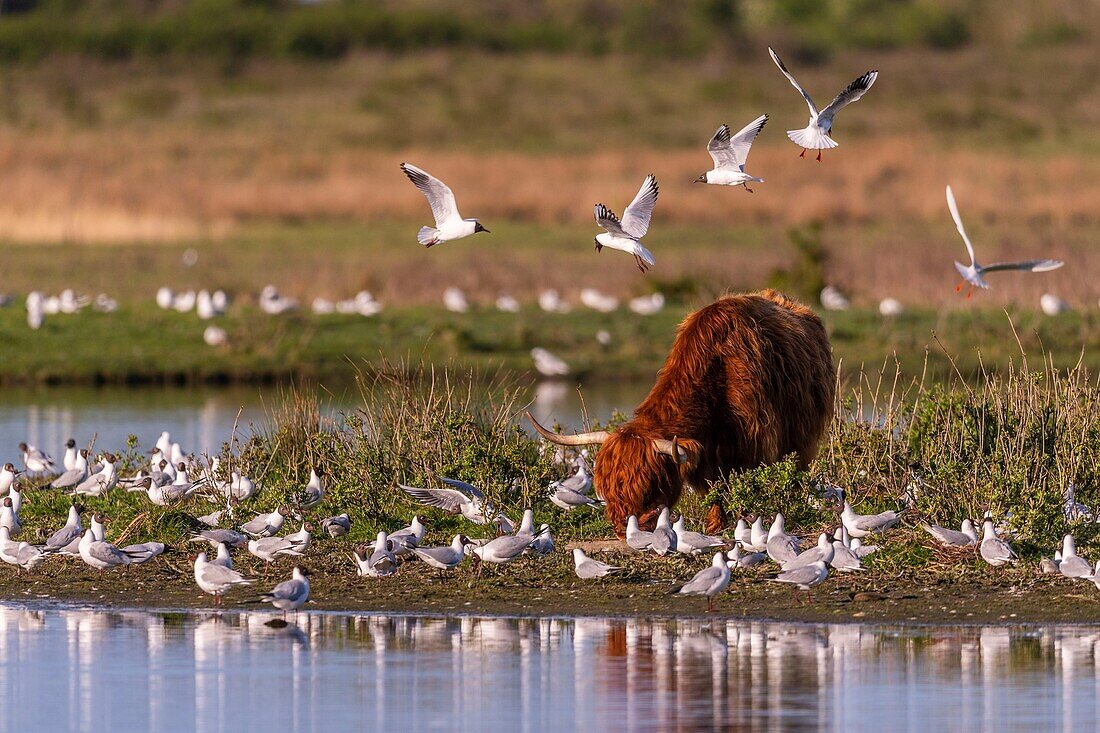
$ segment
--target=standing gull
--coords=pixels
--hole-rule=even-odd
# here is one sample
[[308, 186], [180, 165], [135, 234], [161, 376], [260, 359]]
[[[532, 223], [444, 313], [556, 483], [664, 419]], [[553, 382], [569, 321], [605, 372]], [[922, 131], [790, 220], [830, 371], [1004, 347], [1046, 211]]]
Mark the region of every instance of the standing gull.
[[964, 284], [969, 283], [968, 298], [972, 295], [974, 287], [989, 289], [989, 285], [982, 276], [989, 272], [1009, 270], [1037, 272], [1047, 272], [1062, 267], [1064, 262], [1059, 260], [1045, 259], [996, 263], [984, 266], [977, 263], [973, 246], [965, 230], [961, 220], [951, 186], [946, 186], [946, 198], [950, 212], [957, 229], [965, 244], [970, 258], [970, 265], [965, 265], [955, 260], [955, 267], [965, 282], [956, 286], [956, 292], [960, 292]]
[[463, 535], [459, 534], [454, 537], [451, 545], [439, 547], [413, 547], [412, 552], [419, 558], [427, 564], [442, 571], [456, 568], [463, 560], [465, 556], [464, 548], [470, 541]]
[[1092, 580], [1093, 574], [1093, 566], [1086, 560], [1077, 554], [1075, 540], [1072, 535], [1066, 533], [1064, 537], [1061, 558], [1058, 568], [1059, 572], [1066, 578]]
[[768, 121], [768, 115], [762, 115], [732, 136], [729, 127], [722, 124], [708, 144], [708, 151], [714, 163], [714, 169], [701, 174], [695, 182], [715, 185], [742, 186], [749, 192], [753, 192], [747, 183], [754, 182], [765, 182], [762, 178], [754, 177], [744, 172], [748, 153], [753, 142]]
[[291, 610], [295, 611], [309, 600], [310, 586], [308, 578], [309, 571], [296, 566], [293, 570], [291, 579], [278, 584], [273, 590], [261, 597], [262, 601], [271, 603], [278, 609], [283, 611], [285, 616], [286, 612]]
[[834, 148], [840, 145], [829, 136], [835, 115], [846, 106], [860, 99], [875, 82], [878, 74], [877, 70], [870, 70], [852, 82], [842, 91], [833, 100], [827, 107], [819, 111], [810, 96], [795, 79], [773, 49], [769, 48], [769, 55], [788, 80], [803, 97], [809, 107], [810, 115], [808, 125], [802, 129], [787, 131], [788, 137], [795, 143], [804, 149], [799, 157], [804, 157], [807, 149], [818, 149], [817, 161], [821, 162], [821, 150]]
[[454, 194], [446, 184], [419, 168], [408, 163], [402, 163], [400, 167], [409, 179], [427, 199], [431, 207], [436, 226], [432, 227], [425, 226], [420, 229], [417, 236], [419, 243], [427, 247], [468, 236], [480, 232], [490, 232], [476, 219], [463, 219], [458, 210]]
[[655, 264], [652, 253], [641, 244], [640, 240], [647, 233], [659, 190], [655, 177], [651, 174], [644, 179], [642, 186], [633, 200], [626, 209], [621, 222], [614, 213], [601, 203], [596, 204], [594, 208], [595, 221], [606, 231], [595, 236], [595, 248], [599, 253], [605, 246], [632, 254], [639, 268], [643, 273]]
[[826, 563], [822, 561], [818, 561], [810, 565], [782, 572], [771, 580], [775, 582], [786, 583], [792, 585], [792, 594], [796, 588], [807, 592], [808, 601], [812, 602], [812, 596], [811, 589], [825, 580], [829, 574]]
[[682, 585], [673, 588], [669, 593], [679, 595], [701, 595], [707, 598], [707, 613], [714, 611], [713, 599], [726, 590], [730, 581], [730, 570], [727, 566], [723, 552], [717, 552], [712, 559], [712, 565], [699, 572], [690, 580]]

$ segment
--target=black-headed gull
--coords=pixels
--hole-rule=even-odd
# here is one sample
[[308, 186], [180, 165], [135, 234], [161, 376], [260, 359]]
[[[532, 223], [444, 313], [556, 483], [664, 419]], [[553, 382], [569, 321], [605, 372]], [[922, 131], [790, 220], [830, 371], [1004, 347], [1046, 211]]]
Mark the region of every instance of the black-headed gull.
[[335, 538], [346, 535], [350, 530], [352, 523], [350, 516], [346, 513], [324, 519], [321, 524], [321, 528], [328, 533], [330, 537]]
[[727, 565], [731, 570], [735, 568], [747, 568], [752, 567], [761, 563], [768, 558], [766, 552], [750, 552], [746, 553], [742, 552], [743, 542], [737, 541], [732, 549], [727, 554]]
[[79, 452], [76, 447], [76, 440], [71, 438], [66, 441], [65, 449], [66, 448], [63, 460], [63, 466], [66, 471], [73, 469], [76, 465], [77, 457]]
[[1057, 568], [1063, 576], [1072, 579], [1079, 579], [1092, 580], [1094, 574], [1092, 565], [1082, 557], [1077, 554], [1074, 536], [1067, 533], [1064, 537], [1060, 563]]
[[130, 565], [134, 560], [127, 552], [104, 540], [96, 539], [92, 529], [88, 529], [84, 534], [79, 543], [79, 553], [85, 563], [99, 570], [108, 570], [123, 565]]
[[821, 533], [817, 545], [782, 564], [783, 570], [787, 571], [809, 566], [817, 562], [823, 562], [827, 565], [832, 564], [835, 554], [835, 549], [827, 534]]
[[83, 482], [88, 476], [88, 464], [87, 460], [88, 452], [86, 449], [81, 449], [77, 454], [72, 467], [69, 468], [50, 484], [51, 488], [66, 489], [71, 489]]
[[83, 533], [81, 518], [85, 508], [80, 504], [75, 503], [69, 507], [67, 520], [65, 525], [54, 533], [46, 540], [45, 547], [52, 551], [58, 551], [81, 537]]
[[621, 220], [601, 202], [594, 206], [594, 214], [597, 224], [606, 230], [595, 237], [595, 249], [599, 252], [604, 246], [632, 254], [640, 270], [644, 272], [654, 265], [655, 261], [651, 252], [640, 244], [640, 240], [648, 231], [654, 206], [658, 196], [659, 190], [655, 176], [650, 174], [644, 180], [636, 196], [626, 209]]
[[302, 552], [297, 549], [295, 542], [285, 537], [263, 537], [248, 541], [247, 548], [249, 553], [269, 563], [276, 561], [279, 556], [301, 556]]
[[764, 179], [752, 176], [744, 171], [750, 147], [769, 119], [765, 114], [752, 121], [735, 135], [731, 135], [730, 128], [724, 124], [720, 126], [706, 147], [714, 163], [714, 168], [700, 175], [695, 182], [716, 185], [736, 186], [741, 184], [749, 193], [754, 191], [747, 185], [751, 182], [764, 182]]
[[789, 562], [797, 556], [799, 551], [799, 539], [785, 532], [785, 519], [781, 513], [777, 513], [769, 530], [765, 546], [766, 552], [772, 560], [781, 565]]
[[246, 578], [236, 571], [229, 567], [207, 561], [207, 556], [206, 552], [199, 552], [195, 560], [194, 567], [194, 579], [201, 590], [215, 597], [215, 605], [221, 605], [222, 596], [228, 591], [237, 586], [251, 585], [254, 581]]
[[259, 515], [245, 524], [241, 525], [240, 530], [244, 533], [257, 538], [271, 537], [281, 530], [287, 516], [291, 515], [291, 510], [287, 507], [283, 506], [272, 512]]
[[587, 556], [581, 548], [574, 548], [572, 551], [576, 575], [582, 579], [594, 579], [621, 572], [622, 568], [605, 563]]
[[51, 457], [43, 451], [24, 442], [20, 442], [19, 448], [23, 455], [23, 460], [27, 471], [31, 473], [49, 473], [53, 471], [54, 463]]
[[872, 515], [861, 515], [856, 512], [845, 498], [841, 518], [844, 527], [852, 538], [863, 538], [875, 533], [880, 533], [898, 524], [900, 520], [900, 513], [890, 510]]
[[465, 556], [464, 547], [471, 542], [463, 535], [459, 534], [453, 538], [451, 545], [439, 547], [413, 547], [412, 552], [419, 558], [427, 564], [442, 571], [453, 569], [461, 563]]
[[961, 531], [957, 531], [934, 524], [923, 524], [919, 525], [942, 545], [959, 547], [972, 546], [978, 543], [977, 533], [971, 520], [967, 518], [961, 522]]
[[671, 589], [670, 594], [683, 595], [705, 596], [707, 600], [707, 612], [713, 611], [713, 599], [726, 590], [730, 581], [730, 570], [726, 564], [723, 552], [718, 552], [713, 556], [711, 566], [700, 571], [691, 579], [685, 583]]
[[246, 546], [249, 540], [247, 536], [230, 529], [209, 529], [197, 533], [189, 540], [193, 542], [199, 542], [206, 541], [216, 548], [219, 543], [224, 543], [230, 547], [237, 548]]
[[308, 601], [310, 591], [309, 572], [306, 568], [294, 567], [291, 579], [278, 584], [273, 590], [261, 597], [262, 601], [271, 603], [274, 607], [285, 612], [297, 609]]
[[[0, 509], [0, 526], [6, 527], [9, 530], [12, 537], [16, 537], [21, 533], [22, 527], [18, 512], [16, 511], [11, 496], [4, 497]], [[12, 489], [16, 488], [13, 485]]]
[[870, 70], [852, 82], [834, 98], [828, 106], [819, 111], [810, 96], [795, 79], [773, 49], [769, 47], [768, 51], [772, 59], [789, 81], [803, 97], [810, 110], [809, 122], [805, 128], [787, 131], [788, 138], [804, 149], [799, 157], [804, 157], [807, 149], [818, 149], [817, 161], [821, 161], [821, 150], [834, 148], [839, 145], [829, 135], [836, 114], [846, 106], [860, 99], [875, 82], [878, 74], [878, 70]]
[[490, 232], [476, 219], [463, 219], [458, 210], [454, 194], [446, 184], [419, 168], [409, 163], [403, 163], [399, 166], [409, 179], [427, 199], [431, 207], [436, 227], [423, 226], [417, 234], [418, 242], [428, 248], [443, 242], [462, 238], [480, 232]]
[[983, 528], [983, 537], [980, 547], [980, 553], [983, 559], [992, 566], [997, 567], [1007, 564], [1013, 564], [1017, 562], [1018, 558], [1007, 542], [998, 536], [992, 519], [987, 517], [984, 521]]
[[701, 554], [705, 551], [725, 546], [726, 542], [723, 538], [687, 530], [684, 516], [682, 514], [672, 526], [672, 528], [676, 536], [676, 551], [682, 554], [697, 555]]
[[325, 471], [316, 467], [311, 469], [310, 479], [304, 489], [294, 495], [294, 501], [297, 507], [301, 509], [309, 509], [315, 507], [320, 504], [324, 497], [324, 488], [321, 477]]
[[432, 489], [412, 487], [398, 484], [401, 489], [424, 504], [438, 508], [452, 514], [460, 514], [470, 521], [479, 524], [489, 524], [492, 512], [482, 491], [465, 482], [441, 477], [442, 481], [452, 488], [444, 489]]
[[792, 594], [796, 588], [807, 592], [808, 598], [812, 603], [811, 589], [825, 580], [828, 575], [828, 569], [825, 562], [820, 560], [809, 565], [781, 572], [770, 581], [784, 583], [792, 585]]
[[[987, 265], [981, 265], [976, 261], [974, 249], [961, 220], [951, 186], [949, 184], [946, 188], [946, 198], [949, 209], [957, 229], [965, 244], [970, 258], [970, 265], [965, 265], [955, 260], [955, 267], [966, 283], [972, 287], [968, 290], [967, 299], [972, 295], [974, 287], [989, 289], [989, 285], [982, 276], [986, 273], [997, 271], [1019, 271], [1044, 272], [1063, 267], [1064, 261], [1049, 259], [1043, 259], [1013, 262], [1004, 262]], [[956, 292], [962, 291], [963, 283], [956, 286]]]

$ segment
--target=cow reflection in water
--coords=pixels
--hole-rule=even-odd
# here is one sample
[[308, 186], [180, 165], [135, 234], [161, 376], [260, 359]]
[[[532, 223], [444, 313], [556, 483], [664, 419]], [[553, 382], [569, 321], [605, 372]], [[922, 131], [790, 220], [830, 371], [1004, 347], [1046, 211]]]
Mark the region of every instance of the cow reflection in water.
[[269, 614], [169, 614], [0, 608], [0, 702], [11, 730], [361, 729], [446, 730], [738, 730], [865, 729], [866, 720], [881, 720], [887, 729], [1004, 730], [1026, 718], [1035, 730], [1091, 728], [1098, 712], [1097, 660], [1100, 656], [1100, 630], [983, 628], [897, 629], [849, 625], [802, 626], [713, 620], [502, 619], [299, 614], [298, 625], [272, 629]]

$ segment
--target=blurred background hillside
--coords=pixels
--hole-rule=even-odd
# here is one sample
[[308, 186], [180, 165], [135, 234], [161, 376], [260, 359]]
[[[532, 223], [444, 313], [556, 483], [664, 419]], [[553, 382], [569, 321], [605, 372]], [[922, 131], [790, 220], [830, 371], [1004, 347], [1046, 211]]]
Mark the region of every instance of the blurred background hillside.
[[[445, 286], [461, 286], [474, 303], [487, 304], [504, 291], [530, 304], [541, 287], [556, 287], [569, 298], [588, 285], [621, 297], [661, 290], [689, 307], [723, 291], [778, 285], [813, 299], [824, 282], [840, 287], [858, 308], [872, 309], [887, 295], [935, 319], [952, 310], [1035, 311], [1042, 292], [1054, 292], [1075, 308], [1074, 351], [1096, 332], [1100, 226], [1100, 30], [1100, 4], [1064, 0], [642, 0], [288, 2], [281, 0], [3, 0], [0, 23], [0, 292], [71, 288], [146, 303], [158, 287], [226, 289], [244, 303], [268, 283], [299, 299], [346, 297], [365, 287], [389, 307], [438, 305]], [[620, 211], [650, 171], [662, 186], [648, 243], [659, 264], [646, 278], [621, 254], [592, 252], [592, 205], [600, 200]], [[801, 158], [783, 131], [805, 125], [806, 106], [766, 56], [771, 44], [821, 104], [870, 67], [882, 72], [874, 89], [840, 116], [834, 135], [841, 145], [818, 162]], [[1005, 275], [969, 302], [956, 294], [952, 260], [966, 257], [943, 201], [950, 182], [981, 259], [1059, 256], [1071, 265], [1042, 276]], [[415, 241], [416, 229], [430, 220], [427, 204], [397, 168], [406, 159], [451, 183], [465, 216], [478, 216], [493, 232], [425, 252]], [[753, 149], [749, 170], [767, 179], [754, 193], [690, 183], [711, 165], [704, 145], [721, 122], [736, 129], [763, 112], [772, 118]], [[197, 265], [180, 265], [186, 250], [198, 253]]]

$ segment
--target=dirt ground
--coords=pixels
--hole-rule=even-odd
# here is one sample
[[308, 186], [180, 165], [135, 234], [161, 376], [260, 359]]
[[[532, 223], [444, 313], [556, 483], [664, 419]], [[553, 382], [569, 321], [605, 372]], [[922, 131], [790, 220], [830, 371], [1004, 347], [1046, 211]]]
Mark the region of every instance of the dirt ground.
[[[525, 558], [502, 568], [488, 568], [479, 579], [468, 563], [453, 574], [441, 574], [416, 561], [405, 563], [392, 578], [356, 578], [351, 560], [343, 550], [332, 550], [309, 558], [312, 592], [307, 610], [525, 616], [704, 617], [705, 599], [671, 596], [667, 592], [678, 579], [681, 583], [706, 564], [706, 558], [661, 558], [609, 553], [604, 559], [625, 565], [622, 577], [585, 582], [573, 576], [571, 558], [563, 550], [546, 559]], [[1093, 583], [1040, 574], [1033, 564], [1004, 571], [966, 564], [953, 574], [920, 570], [893, 576], [871, 570], [859, 575], [833, 575], [814, 591], [812, 601], [794, 598], [789, 587], [767, 581], [767, 570], [735, 572], [729, 590], [717, 599], [714, 617], [810, 622], [854, 622], [944, 624], [1100, 623], [1100, 592]], [[146, 565], [110, 572], [96, 572], [74, 558], [52, 558], [30, 574], [8, 566], [0, 567], [0, 599], [10, 602], [56, 600], [116, 608], [213, 608], [214, 598], [200, 593], [191, 576], [192, 554], [170, 553]], [[264, 566], [243, 554], [237, 560], [237, 569], [256, 580], [254, 587], [236, 591], [225, 598], [226, 608], [254, 608], [260, 593], [290, 575], [290, 561]]]

